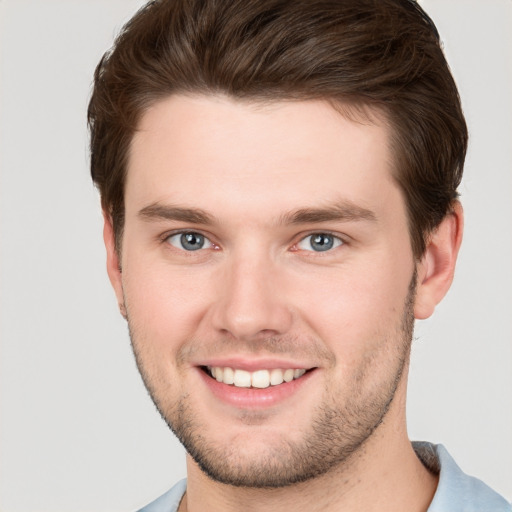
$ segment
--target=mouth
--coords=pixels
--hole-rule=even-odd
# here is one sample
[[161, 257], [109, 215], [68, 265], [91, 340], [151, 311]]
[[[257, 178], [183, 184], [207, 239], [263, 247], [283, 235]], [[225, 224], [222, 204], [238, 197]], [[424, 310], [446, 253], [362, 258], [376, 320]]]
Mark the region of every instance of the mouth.
[[205, 366], [200, 368], [213, 379], [220, 383], [239, 388], [250, 388], [263, 389], [280, 385], [300, 379], [307, 373], [314, 369], [296, 368], [286, 368], [258, 369], [254, 371], [248, 371], [231, 367], [209, 366]]

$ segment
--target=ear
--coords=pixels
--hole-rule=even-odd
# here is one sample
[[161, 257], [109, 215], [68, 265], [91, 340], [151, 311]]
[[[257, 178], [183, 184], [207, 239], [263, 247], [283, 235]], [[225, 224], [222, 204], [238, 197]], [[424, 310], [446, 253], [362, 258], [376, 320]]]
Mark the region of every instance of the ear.
[[414, 311], [416, 319], [425, 319], [431, 316], [436, 306], [446, 294], [452, 283], [458, 254], [462, 239], [463, 227], [463, 210], [459, 201], [453, 201], [452, 210], [446, 216], [429, 238], [425, 252], [417, 267], [418, 278]]
[[117, 298], [120, 310], [122, 316], [126, 319], [126, 311], [124, 302], [124, 298], [122, 282], [122, 275], [121, 264], [118, 252], [116, 249], [114, 231], [111, 216], [104, 211], [103, 213], [104, 221], [103, 235], [107, 256], [107, 272], [111, 283]]

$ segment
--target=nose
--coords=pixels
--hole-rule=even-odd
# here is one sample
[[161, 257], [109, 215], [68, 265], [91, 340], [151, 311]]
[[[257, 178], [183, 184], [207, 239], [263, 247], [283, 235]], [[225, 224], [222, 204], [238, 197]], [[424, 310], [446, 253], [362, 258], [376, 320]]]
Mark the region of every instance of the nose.
[[263, 257], [253, 258], [241, 257], [226, 264], [225, 270], [218, 275], [218, 293], [213, 308], [212, 320], [214, 328], [224, 335], [228, 333], [236, 339], [245, 340], [251, 340], [266, 336], [274, 336], [284, 334], [292, 327], [292, 312], [285, 297], [282, 271], [268, 258]]

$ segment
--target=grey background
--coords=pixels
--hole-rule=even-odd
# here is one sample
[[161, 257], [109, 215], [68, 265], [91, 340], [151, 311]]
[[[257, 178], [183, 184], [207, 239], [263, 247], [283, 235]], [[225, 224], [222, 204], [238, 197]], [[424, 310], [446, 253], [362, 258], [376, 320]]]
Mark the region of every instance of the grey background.
[[[183, 451], [156, 413], [142, 385], [131, 355], [125, 323], [121, 318], [106, 275], [99, 200], [89, 180], [85, 112], [94, 67], [120, 27], [142, 2], [134, 0], [0, 0], [0, 217], [1, 221], [0, 270], [0, 510], [6, 512], [131, 511], [156, 497], [185, 474]], [[455, 283], [432, 319], [418, 324], [414, 344], [408, 408], [410, 437], [444, 443], [465, 471], [478, 476], [512, 500], [512, 422], [511, 273], [512, 53], [512, 2], [508, 0], [426, 0], [422, 3], [436, 22], [445, 44], [446, 52], [459, 86], [472, 137], [461, 197], [466, 210], [466, 232]]]

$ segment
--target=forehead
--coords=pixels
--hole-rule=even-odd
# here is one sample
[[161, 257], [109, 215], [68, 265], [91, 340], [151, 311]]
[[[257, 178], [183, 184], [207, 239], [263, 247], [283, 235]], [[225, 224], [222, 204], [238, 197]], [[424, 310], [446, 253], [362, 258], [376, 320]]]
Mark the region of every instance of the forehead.
[[220, 96], [184, 96], [176, 95], [156, 103], [143, 114], [130, 148], [125, 200], [127, 210], [141, 208], [156, 202], [169, 202], [211, 208], [221, 208], [234, 214], [251, 206], [279, 214], [278, 210], [306, 206], [305, 202], [332, 202], [339, 197], [357, 204], [376, 207], [396, 185], [391, 177], [391, 163], [388, 129], [377, 113], [371, 116], [344, 115], [326, 101], [296, 101], [268, 103], [240, 102]]

